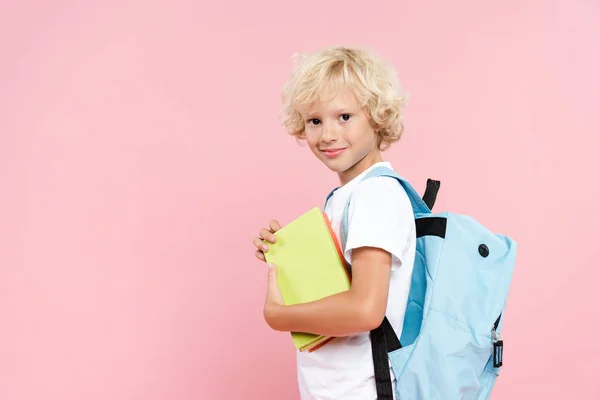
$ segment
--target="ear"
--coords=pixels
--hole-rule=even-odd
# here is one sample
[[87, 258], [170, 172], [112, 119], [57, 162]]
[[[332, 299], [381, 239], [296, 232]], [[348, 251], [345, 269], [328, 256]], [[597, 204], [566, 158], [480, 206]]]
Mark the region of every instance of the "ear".
[[380, 138], [383, 131], [383, 128], [381, 126], [377, 125], [373, 125], [374, 134], [379, 138]]
[[376, 134], [379, 134], [382, 128], [379, 124], [376, 123], [373, 119], [369, 117], [369, 123], [372, 128]]

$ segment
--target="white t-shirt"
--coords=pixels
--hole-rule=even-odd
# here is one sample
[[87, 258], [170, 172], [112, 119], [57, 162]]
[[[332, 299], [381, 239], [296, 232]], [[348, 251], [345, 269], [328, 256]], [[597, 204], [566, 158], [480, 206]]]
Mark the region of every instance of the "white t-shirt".
[[[347, 261], [351, 262], [352, 249], [368, 246], [382, 248], [392, 254], [392, 269], [386, 316], [400, 338], [409, 291], [415, 254], [416, 236], [414, 218], [410, 200], [399, 182], [392, 178], [379, 177], [359, 182], [363, 175], [376, 166], [392, 166], [387, 162], [379, 162], [360, 175], [337, 190], [330, 199], [325, 210], [331, 221], [333, 228], [341, 244], [340, 224], [344, 208], [351, 193], [352, 199], [349, 210], [347, 243], [344, 255]], [[297, 364], [299, 389], [302, 400], [376, 400], [376, 389], [369, 331], [359, 334], [335, 339], [312, 353], [304, 352], [297, 352]], [[395, 390], [395, 377], [390, 367], [390, 372]]]

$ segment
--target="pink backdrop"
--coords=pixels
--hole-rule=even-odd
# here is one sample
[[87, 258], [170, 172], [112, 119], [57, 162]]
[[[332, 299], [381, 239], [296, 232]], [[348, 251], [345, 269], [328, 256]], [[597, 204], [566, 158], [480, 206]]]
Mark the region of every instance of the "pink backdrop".
[[267, 269], [253, 257], [252, 236], [272, 217], [284, 223], [322, 201], [337, 181], [302, 147], [284, 133], [277, 120], [280, 87], [287, 77], [293, 51], [312, 51], [326, 44], [358, 44], [372, 47], [394, 62], [411, 97], [404, 140], [384, 155], [422, 191], [427, 176], [443, 180], [437, 208], [472, 214], [491, 228], [514, 237], [521, 244], [505, 322], [505, 366], [493, 398], [599, 399], [600, 391], [596, 382], [600, 355], [598, 296], [599, 217], [593, 210], [599, 201], [600, 3], [590, 0], [482, 2], [389, 2], [370, 10], [357, 3], [306, 1], [301, 4], [267, 2], [115, 1], [93, 2], [1, 1], [0, 6], [0, 317], [0, 400], [296, 399], [294, 351], [287, 335], [270, 332], [261, 318]]

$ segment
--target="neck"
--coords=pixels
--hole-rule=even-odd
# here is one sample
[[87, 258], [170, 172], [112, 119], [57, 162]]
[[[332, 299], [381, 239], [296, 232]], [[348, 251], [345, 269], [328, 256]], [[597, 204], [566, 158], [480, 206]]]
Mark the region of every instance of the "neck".
[[373, 151], [368, 154], [362, 159], [348, 169], [338, 174], [341, 187], [365, 171], [370, 167], [379, 162], [383, 161], [381, 153], [378, 149]]

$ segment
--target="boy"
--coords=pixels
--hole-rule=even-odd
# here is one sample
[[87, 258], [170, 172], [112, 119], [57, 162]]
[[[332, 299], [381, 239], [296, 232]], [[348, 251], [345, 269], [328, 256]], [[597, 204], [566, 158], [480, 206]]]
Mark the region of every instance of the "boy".
[[[285, 306], [278, 288], [276, 266], [270, 267], [268, 290], [264, 307], [264, 318], [272, 329], [280, 331], [299, 331], [337, 337], [333, 341], [313, 352], [297, 352], [298, 385], [302, 399], [368, 400], [377, 398], [369, 331], [379, 326], [386, 315], [399, 338], [401, 333], [410, 285], [416, 245], [414, 217], [410, 201], [402, 186], [395, 179], [375, 178], [360, 182], [361, 178], [375, 166], [392, 164], [383, 161], [381, 152], [400, 139], [403, 129], [402, 115], [405, 101], [392, 68], [369, 52], [357, 48], [331, 47], [304, 57], [294, 70], [283, 91], [283, 122], [290, 134], [306, 141], [313, 154], [339, 177], [340, 185], [328, 202], [325, 210], [339, 239], [342, 212], [351, 194], [352, 200], [349, 210], [347, 240], [343, 255], [352, 267], [352, 285], [350, 290], [309, 303]], [[253, 242], [257, 249], [256, 256], [262, 261], [268, 249], [261, 240], [275, 243], [274, 233], [281, 227], [277, 221], [271, 221], [269, 228], [262, 228]], [[390, 374], [395, 385], [393, 370]]]

